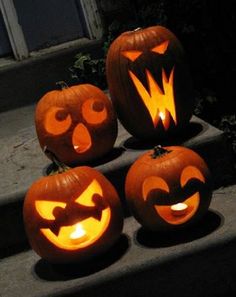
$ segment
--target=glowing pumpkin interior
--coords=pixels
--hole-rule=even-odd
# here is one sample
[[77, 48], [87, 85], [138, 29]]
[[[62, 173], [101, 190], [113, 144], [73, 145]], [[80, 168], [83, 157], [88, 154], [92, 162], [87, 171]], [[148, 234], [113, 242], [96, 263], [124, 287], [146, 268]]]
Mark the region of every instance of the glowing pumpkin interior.
[[[172, 117], [173, 122], [177, 125], [177, 120], [175, 103], [174, 94], [174, 66], [173, 67], [168, 78], [165, 71], [162, 67], [162, 81], [163, 91], [160, 87], [151, 73], [147, 68], [146, 71], [146, 77], [148, 84], [148, 91], [146, 88], [136, 75], [130, 70], [128, 70], [129, 75], [141, 99], [149, 114], [153, 124], [154, 128], [156, 128], [160, 120], [161, 121], [165, 130], [168, 130]], [[133, 62], [141, 56], [143, 52], [135, 50], [129, 51], [123, 51], [122, 55], [128, 59]], [[151, 49], [151, 53], [152, 52], [163, 55], [166, 51], [170, 42], [167, 40]]]
[[[75, 250], [79, 249], [84, 248], [92, 244], [99, 239], [106, 230], [109, 225], [111, 216], [111, 212], [108, 206], [100, 210], [95, 208], [97, 207], [92, 198], [95, 194], [99, 195], [102, 200], [103, 194], [102, 188], [99, 183], [94, 179], [83, 192], [79, 197], [75, 199], [75, 203], [77, 203], [95, 211], [101, 212], [99, 216], [99, 219], [91, 214], [91, 216], [89, 215], [82, 220], [79, 219], [74, 221], [71, 225], [60, 226], [60, 227], [57, 233], [53, 232], [50, 228], [41, 228], [40, 231], [51, 243], [59, 248], [67, 250]], [[47, 221], [55, 221], [56, 219], [54, 212], [54, 210], [60, 208], [66, 211], [67, 203], [58, 201], [36, 200], [35, 203], [35, 207], [37, 211], [43, 220]], [[65, 215], [70, 216], [70, 212]]]
[[[169, 205], [154, 205], [156, 211], [161, 218], [165, 221], [170, 224], [176, 225], [185, 223], [191, 218], [192, 218], [198, 209], [200, 201], [200, 196], [199, 192], [195, 192], [195, 193], [180, 203]], [[146, 202], [149, 192], [154, 189], [159, 189], [167, 193], [171, 193], [168, 185], [164, 179], [160, 177], [156, 176], [150, 176], [145, 179], [142, 186], [142, 192], [143, 198]], [[188, 166], [184, 168], [181, 174], [180, 181], [181, 189], [185, 186], [189, 180], [193, 179], [197, 179], [203, 183], [205, 183], [205, 179], [201, 172], [196, 167], [192, 166]]]

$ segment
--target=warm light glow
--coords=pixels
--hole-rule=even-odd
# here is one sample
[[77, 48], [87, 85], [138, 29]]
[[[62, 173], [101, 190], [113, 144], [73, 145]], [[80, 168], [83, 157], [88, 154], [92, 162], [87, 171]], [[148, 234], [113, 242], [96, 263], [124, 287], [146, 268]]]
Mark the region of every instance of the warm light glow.
[[40, 216], [44, 219], [49, 220], [55, 220], [55, 216], [53, 215], [53, 211], [55, 207], [59, 207], [64, 208], [66, 207], [66, 203], [62, 202], [49, 201], [45, 200], [36, 200], [35, 203], [35, 207]]
[[93, 99], [89, 99], [85, 101], [82, 106], [82, 114], [84, 119], [90, 124], [100, 124], [107, 119], [107, 110], [103, 102]]
[[73, 132], [72, 139], [73, 146], [76, 152], [79, 153], [83, 153], [90, 149], [92, 142], [90, 134], [88, 130], [84, 124], [80, 123], [75, 128]]
[[40, 229], [44, 236], [53, 244], [59, 248], [67, 250], [74, 250], [86, 247], [92, 244], [99, 239], [106, 230], [109, 225], [111, 214], [110, 208], [107, 208], [102, 211], [102, 215], [101, 220], [97, 220], [92, 217], [79, 222], [86, 234], [80, 238], [76, 239], [71, 239], [71, 234], [75, 232], [77, 227], [77, 223], [71, 226], [62, 226], [59, 231], [58, 235], [54, 234], [49, 228], [44, 228]]
[[161, 112], [160, 111], [159, 116], [162, 120], [163, 122], [165, 119], [165, 113]]
[[159, 189], [164, 191], [168, 193], [169, 193], [169, 187], [165, 181], [165, 180], [159, 177], [155, 176], [150, 176], [146, 178], [143, 183], [142, 188], [143, 199], [146, 201], [147, 198], [150, 191], [154, 190], [158, 190]]
[[149, 87], [149, 92], [142, 83], [133, 72], [129, 70], [129, 74], [138, 92], [150, 115], [153, 123], [154, 127], [156, 127], [160, 119], [162, 121], [163, 125], [166, 130], [169, 128], [170, 121], [169, 120], [169, 114], [171, 115], [175, 124], [177, 124], [177, 120], [175, 108], [173, 84], [174, 68], [173, 68], [168, 79], [163, 68], [162, 71], [162, 81], [164, 93], [163, 92], [151, 74], [150, 71], [146, 70], [146, 75]]
[[72, 239], [76, 239], [84, 236], [86, 233], [81, 224], [79, 222], [76, 226], [76, 230], [70, 234], [70, 238]]
[[188, 205], [184, 203], [179, 203], [175, 204], [170, 207], [173, 215], [176, 216], [180, 216], [185, 215], [187, 211]]
[[150, 51], [160, 54], [164, 54], [167, 49], [168, 45], [169, 45], [169, 41], [167, 40], [158, 45], [151, 49], [153, 50]]
[[72, 122], [71, 116], [68, 114], [66, 114], [64, 108], [54, 107], [49, 110], [46, 113], [44, 124], [45, 128], [49, 134], [58, 135], [65, 133], [70, 127]]
[[129, 51], [122, 51], [122, 55], [124, 56], [133, 62], [134, 61], [143, 53], [140, 51], [135, 50], [131, 50]]
[[186, 167], [185, 167], [181, 174], [180, 182], [182, 187], [184, 187], [187, 183], [189, 180], [194, 178], [199, 180], [204, 183], [205, 183], [205, 179], [203, 175], [198, 168], [197, 168], [193, 166], [188, 166]]
[[[110, 222], [111, 216], [111, 209], [107, 206], [100, 210], [98, 206], [97, 210], [100, 216], [96, 217], [90, 216], [70, 226], [61, 226], [57, 235], [49, 228], [45, 228], [39, 229], [49, 241], [53, 244], [59, 248], [67, 250], [75, 250], [79, 248], [83, 248], [90, 245], [99, 239], [108, 227]], [[80, 195], [79, 197], [75, 199], [75, 202], [88, 207], [96, 207], [96, 205], [92, 199], [94, 194], [99, 194], [103, 200], [103, 191], [101, 186], [97, 180], [93, 179], [91, 183], [87, 187]], [[59, 202], [53, 202], [51, 203], [47, 201], [36, 201], [36, 208], [39, 213], [43, 218], [48, 219], [55, 219], [52, 213], [54, 208], [58, 206], [65, 208], [67, 203]]]
[[86, 206], [95, 206], [95, 204], [92, 200], [92, 198], [94, 194], [99, 194], [97, 195], [103, 196], [103, 192], [101, 187], [99, 183], [94, 179], [80, 195], [76, 200], [75, 198], [75, 202], [79, 203]]

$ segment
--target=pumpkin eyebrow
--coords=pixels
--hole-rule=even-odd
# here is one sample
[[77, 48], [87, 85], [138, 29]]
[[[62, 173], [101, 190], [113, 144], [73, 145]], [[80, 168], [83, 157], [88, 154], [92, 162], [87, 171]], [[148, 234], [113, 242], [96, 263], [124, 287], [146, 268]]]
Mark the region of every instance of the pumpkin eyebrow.
[[151, 49], [151, 51], [159, 54], [164, 54], [167, 49], [167, 48], [169, 44], [169, 40], [165, 40], [165, 41]]
[[142, 54], [142, 51], [133, 50], [131, 51], [122, 51], [122, 55], [124, 56], [133, 62], [134, 61]]

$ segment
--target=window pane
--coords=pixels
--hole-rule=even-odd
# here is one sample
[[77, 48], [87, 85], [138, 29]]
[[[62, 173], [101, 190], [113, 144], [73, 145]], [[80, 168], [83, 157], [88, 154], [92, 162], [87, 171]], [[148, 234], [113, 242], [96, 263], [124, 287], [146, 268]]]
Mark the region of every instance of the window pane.
[[14, 0], [15, 7], [18, 15], [19, 22], [24, 33], [27, 45], [30, 51], [51, 46], [82, 37], [84, 35], [77, 5], [75, 0]]
[[12, 52], [10, 43], [8, 37], [7, 33], [3, 19], [1, 12], [0, 10], [0, 57], [8, 54]]

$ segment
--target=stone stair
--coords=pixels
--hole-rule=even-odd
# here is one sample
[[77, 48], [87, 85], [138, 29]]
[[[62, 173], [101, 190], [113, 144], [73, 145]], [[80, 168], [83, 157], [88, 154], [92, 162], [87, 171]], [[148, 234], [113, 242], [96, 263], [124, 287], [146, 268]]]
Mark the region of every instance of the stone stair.
[[236, 260], [235, 256], [236, 244], [236, 183], [234, 176], [230, 147], [223, 132], [196, 117], [192, 118], [189, 127], [184, 134], [162, 144], [183, 145], [191, 148], [198, 152], [207, 162], [214, 178], [215, 188], [211, 205], [209, 211], [199, 224], [184, 231], [166, 234], [157, 234], [155, 238], [143, 230], [140, 226], [129, 214], [124, 197], [123, 186], [126, 173], [129, 167], [138, 156], [153, 147], [153, 143], [142, 143], [131, 137], [123, 127], [119, 124], [119, 135], [113, 151], [105, 158], [90, 165], [104, 173], [116, 187], [122, 201], [126, 215], [123, 233], [119, 241], [109, 252], [85, 265], [51, 265], [41, 259], [30, 249], [25, 235], [22, 217], [22, 207], [25, 194], [31, 183], [50, 170], [50, 162], [44, 155], [39, 146], [35, 132], [33, 119], [34, 105], [30, 105], [0, 114], [0, 162], [1, 166], [0, 175], [0, 233], [3, 237], [0, 241], [0, 297], [21, 296], [125, 296], [198, 296], [235, 296], [236, 290]]

